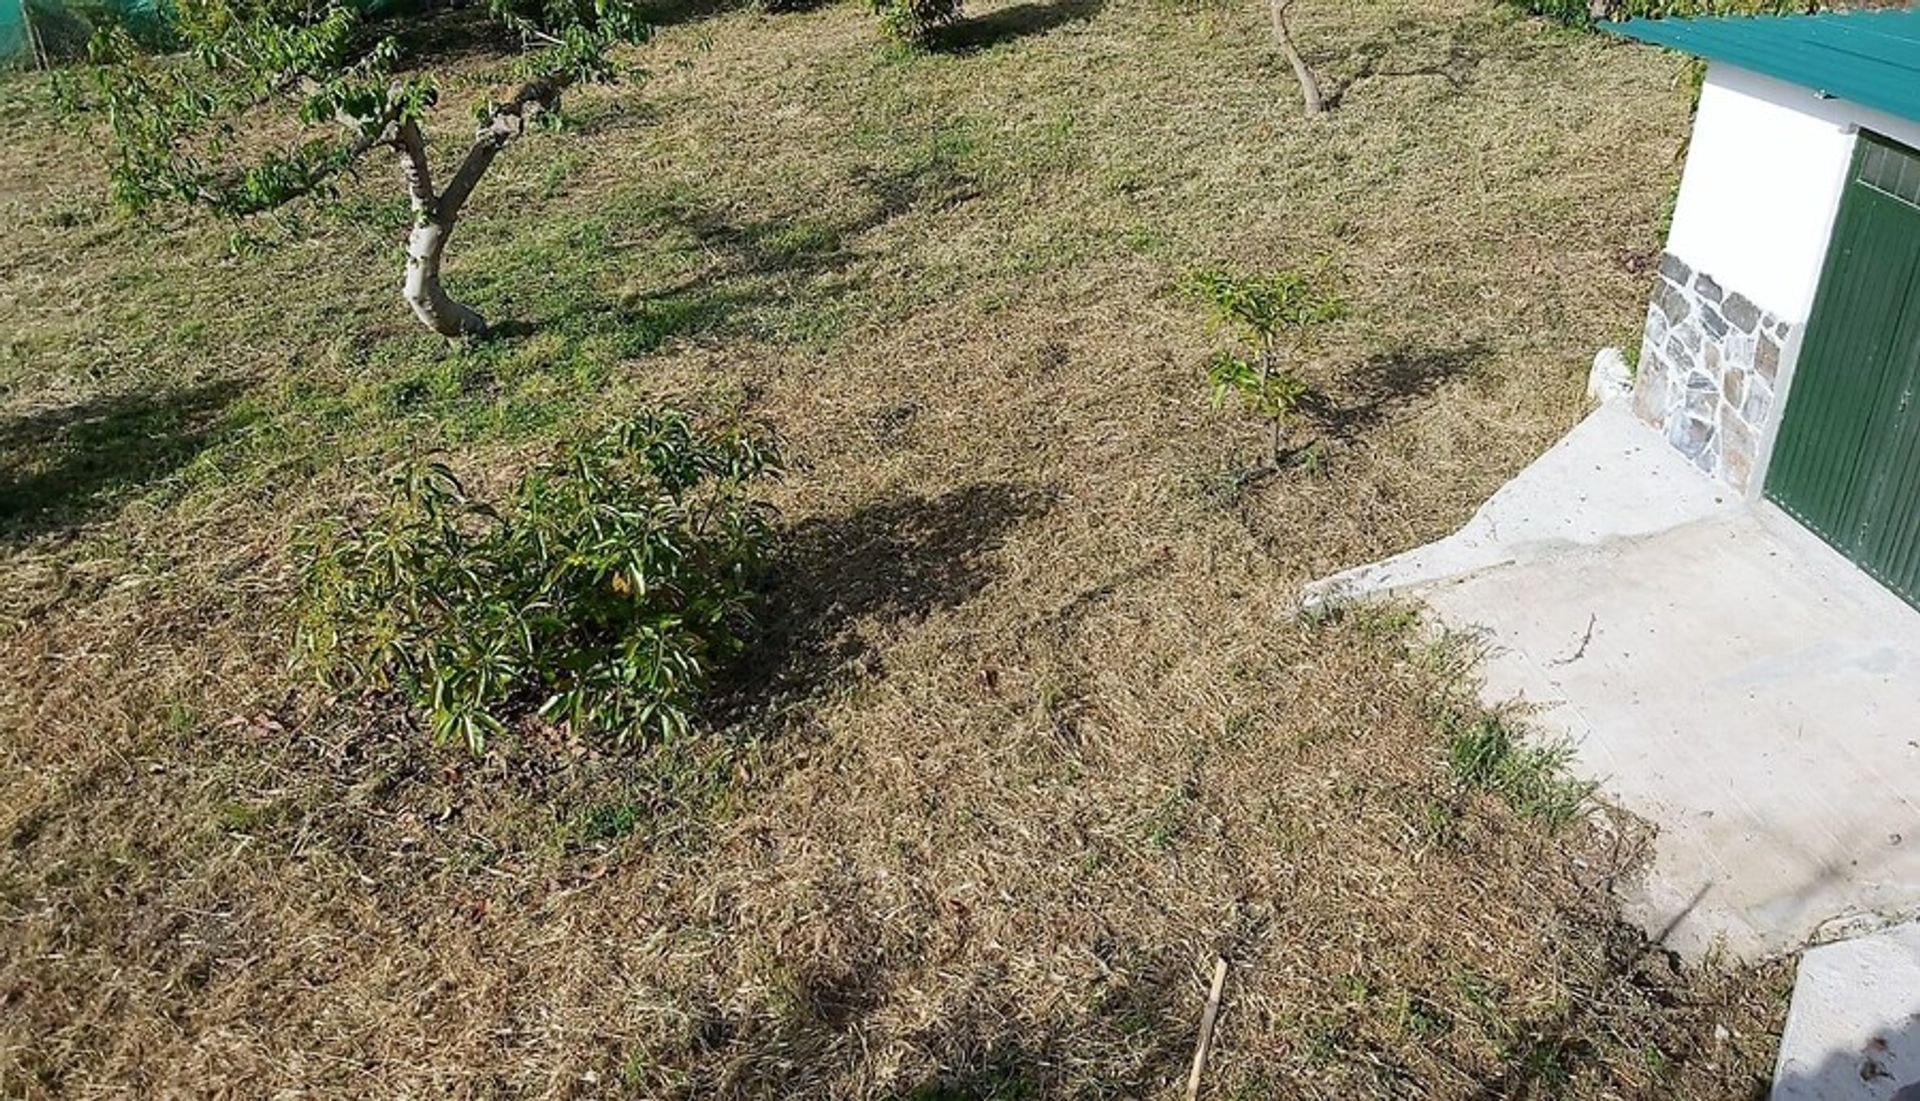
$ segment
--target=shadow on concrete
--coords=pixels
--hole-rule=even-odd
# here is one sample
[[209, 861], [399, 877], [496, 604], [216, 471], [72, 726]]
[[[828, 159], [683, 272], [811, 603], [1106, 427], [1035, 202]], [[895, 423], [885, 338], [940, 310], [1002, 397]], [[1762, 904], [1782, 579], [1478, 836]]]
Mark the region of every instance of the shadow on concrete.
[[1752, 1101], [1920, 1101], [1920, 993], [1916, 993], [1912, 1010], [1906, 1018], [1873, 1035], [1857, 1050], [1830, 1053], [1811, 1067], [1788, 1067], [1774, 1079], [1770, 1089], [1755, 1090]]

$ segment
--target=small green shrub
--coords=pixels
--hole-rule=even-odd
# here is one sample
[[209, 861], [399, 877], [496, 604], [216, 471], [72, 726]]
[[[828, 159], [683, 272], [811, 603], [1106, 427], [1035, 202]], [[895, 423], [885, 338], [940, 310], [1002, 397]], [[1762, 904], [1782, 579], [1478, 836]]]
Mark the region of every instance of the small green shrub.
[[754, 495], [755, 482], [778, 472], [777, 452], [763, 431], [747, 424], [703, 426], [679, 410], [663, 409], [627, 422], [524, 478], [502, 509], [472, 499], [445, 465], [413, 463], [397, 474], [390, 506], [367, 525], [324, 531], [306, 543], [299, 650], [331, 687], [340, 690], [399, 690], [424, 717], [437, 741], [462, 743], [477, 755], [512, 722], [534, 715], [621, 743], [667, 739], [683, 732], [716, 664], [741, 646], [773, 520], [772, 507]]
[[888, 36], [902, 42], [924, 44], [935, 31], [956, 21], [962, 13], [961, 0], [872, 0], [875, 13], [879, 16], [882, 28]]
[[1576, 821], [1595, 785], [1571, 778], [1566, 771], [1573, 753], [1565, 745], [1531, 746], [1524, 744], [1504, 721], [1486, 714], [1470, 721], [1452, 713], [1442, 722], [1448, 733], [1448, 764], [1460, 786], [1501, 795], [1522, 816], [1536, 819], [1555, 831]]
[[1205, 368], [1210, 397], [1216, 408], [1234, 400], [1269, 423], [1271, 461], [1276, 468], [1281, 464], [1284, 429], [1308, 393], [1308, 385], [1284, 356], [1298, 354], [1306, 332], [1342, 317], [1345, 306], [1336, 298], [1315, 288], [1305, 275], [1291, 271], [1247, 276], [1206, 270], [1189, 275], [1181, 287], [1187, 295], [1209, 307], [1217, 324], [1227, 327], [1251, 345], [1252, 355], [1224, 351], [1210, 358]]

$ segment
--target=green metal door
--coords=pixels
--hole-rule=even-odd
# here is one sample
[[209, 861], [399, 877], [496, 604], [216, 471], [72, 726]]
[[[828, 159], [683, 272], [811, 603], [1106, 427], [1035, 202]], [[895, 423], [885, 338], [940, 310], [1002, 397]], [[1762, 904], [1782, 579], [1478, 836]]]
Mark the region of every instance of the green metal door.
[[1908, 601], [1920, 606], [1920, 229], [1920, 154], [1863, 132], [1836, 220], [1825, 268], [1790, 389], [1766, 485], [1767, 496]]

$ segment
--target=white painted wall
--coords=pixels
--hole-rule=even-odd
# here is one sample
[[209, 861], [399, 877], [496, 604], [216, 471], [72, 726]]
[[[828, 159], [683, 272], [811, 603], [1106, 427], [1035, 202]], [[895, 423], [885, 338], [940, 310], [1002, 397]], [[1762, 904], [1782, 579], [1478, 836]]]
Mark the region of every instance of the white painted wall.
[[1780, 317], [1798, 324], [1808, 318], [1824, 260], [1828, 239], [1859, 129], [1867, 129], [1920, 148], [1920, 124], [1817, 95], [1814, 91], [1715, 62], [1707, 74], [1666, 251]]

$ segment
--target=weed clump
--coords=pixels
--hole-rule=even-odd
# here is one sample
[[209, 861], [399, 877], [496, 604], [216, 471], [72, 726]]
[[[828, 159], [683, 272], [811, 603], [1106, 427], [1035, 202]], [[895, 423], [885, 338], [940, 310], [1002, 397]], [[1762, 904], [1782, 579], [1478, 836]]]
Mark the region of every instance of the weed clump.
[[779, 471], [777, 451], [763, 429], [743, 424], [707, 426], [670, 407], [632, 419], [524, 477], [503, 508], [474, 500], [444, 464], [409, 464], [396, 474], [388, 507], [366, 525], [322, 531], [305, 543], [299, 652], [335, 690], [397, 690], [425, 719], [436, 741], [463, 744], [476, 755], [514, 722], [534, 716], [622, 744], [666, 740], [684, 732], [716, 664], [743, 645], [774, 510], [755, 494], [756, 482]]
[[962, 13], [961, 0], [872, 0], [874, 11], [879, 18], [884, 32], [897, 41], [915, 45], [925, 45], [935, 31], [956, 21]]
[[1507, 724], [1495, 716], [1483, 715], [1470, 721], [1451, 713], [1442, 721], [1447, 733], [1448, 765], [1461, 787], [1501, 795], [1521, 816], [1534, 819], [1555, 831], [1577, 820], [1595, 785], [1572, 778], [1566, 772], [1572, 753], [1566, 745], [1529, 746]]

